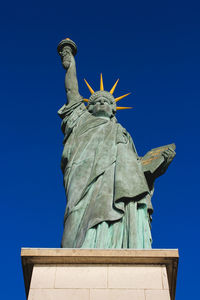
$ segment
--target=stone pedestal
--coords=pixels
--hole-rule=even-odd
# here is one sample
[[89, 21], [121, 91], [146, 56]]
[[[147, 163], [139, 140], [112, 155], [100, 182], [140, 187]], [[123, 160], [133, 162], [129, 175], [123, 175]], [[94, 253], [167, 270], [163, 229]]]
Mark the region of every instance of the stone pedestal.
[[175, 300], [175, 294], [178, 258], [178, 250], [140, 250], [122, 249], [118, 250], [84, 249], [48, 249], [22, 248], [21, 254], [26, 292], [28, 300], [112, 300]]

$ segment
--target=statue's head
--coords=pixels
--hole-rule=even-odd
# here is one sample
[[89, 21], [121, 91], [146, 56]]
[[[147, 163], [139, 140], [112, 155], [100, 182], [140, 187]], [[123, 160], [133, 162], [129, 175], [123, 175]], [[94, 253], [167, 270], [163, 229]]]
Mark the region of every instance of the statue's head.
[[116, 105], [114, 97], [109, 92], [100, 90], [96, 92], [91, 95], [88, 101], [88, 105], [87, 107], [89, 112], [96, 116], [99, 116], [111, 118], [115, 115], [116, 111]]
[[96, 116], [111, 118], [114, 116], [117, 110], [125, 109], [129, 109], [132, 107], [118, 107], [116, 106], [116, 102], [129, 95], [130, 93], [124, 95], [117, 98], [114, 98], [113, 94], [119, 79], [116, 82], [110, 91], [111, 92], [105, 91], [104, 91], [102, 74], [101, 73], [100, 82], [100, 90], [95, 92], [94, 91], [91, 87], [85, 79], [85, 81], [91, 93], [91, 95], [89, 99], [84, 99], [84, 101], [88, 103], [87, 107], [89, 112]]

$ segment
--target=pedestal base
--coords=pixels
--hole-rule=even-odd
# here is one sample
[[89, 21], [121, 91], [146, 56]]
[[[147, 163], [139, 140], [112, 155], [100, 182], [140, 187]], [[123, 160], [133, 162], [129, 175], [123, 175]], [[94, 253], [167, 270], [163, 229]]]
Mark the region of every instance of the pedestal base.
[[125, 249], [115, 250], [111, 249], [107, 250], [93, 249], [45, 249], [23, 248], [21, 254], [26, 292], [28, 300], [102, 300], [171, 300], [175, 300], [175, 293], [178, 259], [178, 250], [137, 250]]

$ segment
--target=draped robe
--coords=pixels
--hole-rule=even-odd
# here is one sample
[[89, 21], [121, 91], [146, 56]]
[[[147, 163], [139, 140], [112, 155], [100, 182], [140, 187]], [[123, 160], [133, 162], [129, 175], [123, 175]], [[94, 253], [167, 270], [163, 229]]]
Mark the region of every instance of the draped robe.
[[59, 116], [63, 119], [61, 127], [64, 134], [64, 148], [62, 156], [61, 165], [64, 177], [64, 185], [66, 193], [67, 201], [66, 209], [64, 219], [64, 231], [62, 241], [62, 247], [69, 248], [151, 248], [151, 236], [149, 218], [149, 211], [151, 211], [151, 199], [147, 182], [143, 172], [141, 163], [132, 140], [128, 133], [117, 121], [115, 117], [109, 119], [93, 116], [86, 108], [82, 101], [65, 104], [58, 112]]

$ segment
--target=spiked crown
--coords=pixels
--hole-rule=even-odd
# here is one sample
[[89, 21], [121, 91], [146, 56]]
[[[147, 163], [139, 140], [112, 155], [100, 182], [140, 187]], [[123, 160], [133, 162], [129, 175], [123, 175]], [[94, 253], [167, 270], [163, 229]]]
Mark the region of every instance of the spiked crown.
[[110, 92], [104, 90], [103, 80], [102, 73], [100, 76], [100, 90], [95, 92], [89, 84], [84, 78], [84, 80], [91, 94], [90, 98], [88, 99], [82, 99], [85, 100], [83, 101], [88, 103], [88, 106], [94, 102], [96, 98], [102, 96], [108, 99], [113, 103], [116, 108], [116, 110], [130, 109], [133, 107], [122, 107], [116, 106], [116, 102], [117, 102], [130, 94], [131, 93], [128, 93], [119, 97], [115, 98], [114, 98], [113, 94], [118, 83], [119, 79], [115, 82], [114, 86], [111, 88]]

